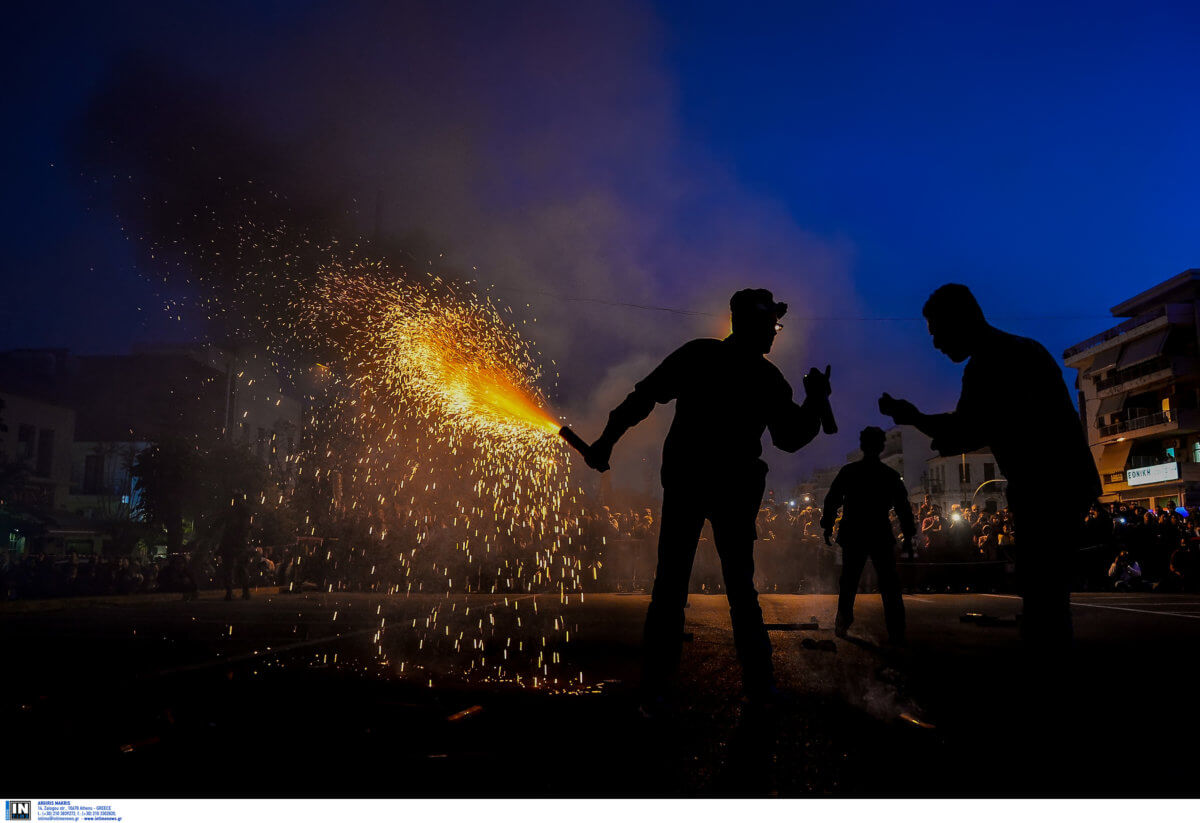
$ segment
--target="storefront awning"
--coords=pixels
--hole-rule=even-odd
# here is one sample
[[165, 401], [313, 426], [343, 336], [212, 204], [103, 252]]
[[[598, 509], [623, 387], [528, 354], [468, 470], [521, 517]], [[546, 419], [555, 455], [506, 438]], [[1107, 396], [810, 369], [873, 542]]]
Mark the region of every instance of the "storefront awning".
[[1089, 367], [1083, 372], [1083, 376], [1093, 376], [1103, 371], [1115, 367], [1119, 359], [1120, 354], [1123, 349], [1123, 345], [1115, 345], [1098, 354]]
[[1133, 341], [1126, 345], [1117, 364], [1122, 369], [1156, 357], [1162, 353], [1169, 329], [1162, 329], [1152, 334]]
[[1127, 440], [1106, 445], [1100, 460], [1100, 475], [1105, 476], [1123, 471], [1132, 445], [1134, 441]]
[[1108, 415], [1123, 409], [1128, 396], [1127, 392], [1101, 399], [1098, 404], [1095, 412], [1096, 416]]

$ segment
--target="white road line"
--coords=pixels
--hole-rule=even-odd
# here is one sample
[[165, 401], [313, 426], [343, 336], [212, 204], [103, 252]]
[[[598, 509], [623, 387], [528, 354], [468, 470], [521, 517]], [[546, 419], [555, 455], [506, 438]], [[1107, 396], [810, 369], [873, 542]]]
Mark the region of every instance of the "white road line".
[[[1178, 612], [1156, 611], [1118, 606], [1103, 605], [1099, 604], [1073, 600], [1072, 605], [1077, 606], [1115, 610], [1158, 616], [1172, 616], [1181, 617], [1189, 619], [1200, 619], [1200, 614], [1191, 614]], [[1010, 599], [1020, 599], [1018, 596], [997, 594], [985, 594], [982, 596]]]
[[928, 603], [933, 603], [934, 601], [926, 598], [922, 598], [909, 595], [905, 595], [904, 598], [906, 600], [910, 600]]
[[1137, 613], [1158, 616], [1173, 616], [1194, 619], [1200, 619], [1200, 614], [1192, 614], [1176, 612], [1160, 611], [1155, 611], [1118, 606], [1111, 606], [1092, 603], [1074, 602], [1071, 605]]
[[1122, 605], [1191, 607], [1200, 607], [1200, 602], [1170, 601], [1143, 601], [1135, 599], [1097, 598], [1089, 600], [1081, 600], [1077, 599], [1073, 602], [1086, 603], [1105, 603], [1103, 604], [1116, 603]]

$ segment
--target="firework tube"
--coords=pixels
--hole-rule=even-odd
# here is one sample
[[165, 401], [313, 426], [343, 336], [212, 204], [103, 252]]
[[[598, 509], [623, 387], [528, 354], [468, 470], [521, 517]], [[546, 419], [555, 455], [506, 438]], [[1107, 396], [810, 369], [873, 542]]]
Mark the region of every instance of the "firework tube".
[[[822, 407], [819, 412], [822, 429], [826, 435], [832, 435], [838, 433], [838, 428], [827, 394], [823, 399]], [[827, 365], [826, 369], [823, 375], [815, 368], [810, 369], [809, 374], [804, 377], [803, 382], [807, 390], [809, 380], [814, 378], [818, 380], [823, 379], [828, 386], [831, 368]]]
[[609, 466], [607, 463], [599, 464], [594, 463], [590, 445], [581, 438], [567, 426], [563, 426], [559, 431], [560, 436], [573, 448], [580, 453], [588, 466], [602, 472], [608, 470]]

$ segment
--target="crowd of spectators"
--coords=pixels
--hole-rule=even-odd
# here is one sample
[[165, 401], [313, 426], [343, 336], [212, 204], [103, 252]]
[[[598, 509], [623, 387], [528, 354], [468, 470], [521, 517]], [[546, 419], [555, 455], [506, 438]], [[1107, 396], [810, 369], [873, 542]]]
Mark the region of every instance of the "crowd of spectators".
[[1125, 504], [1094, 506], [1085, 520], [1085, 554], [1089, 556], [1087, 582], [1094, 588], [1130, 591], [1189, 592], [1200, 591], [1200, 570], [1197, 560], [1200, 555], [1200, 509], [1167, 508], [1153, 509]]
[[905, 559], [920, 558], [926, 562], [975, 560], [979, 561], [1002, 562], [1009, 559], [1015, 540], [1011, 513], [1006, 509], [989, 511], [974, 504], [967, 506], [951, 505], [949, 512], [933, 502], [927, 494], [915, 513], [919, 532], [913, 543], [913, 556]]
[[[102, 554], [81, 554], [72, 552], [64, 556], [49, 555], [44, 552], [8, 553], [0, 556], [0, 599], [23, 599], [57, 597], [124, 595], [148, 593], [175, 593], [193, 597], [199, 590], [222, 587], [219, 564], [211, 552], [193, 549], [185, 553], [150, 557], [144, 552], [118, 557]], [[276, 585], [276, 566], [267, 550], [257, 548], [243, 559], [239, 573], [245, 574], [250, 586]]]
[[[1185, 592], [1200, 591], [1200, 509], [1148, 509], [1137, 505], [1095, 505], [1085, 519], [1076, 586], [1091, 590]], [[0, 595], [3, 599], [137, 594], [159, 592], [194, 596], [199, 590], [221, 588], [226, 580], [221, 556], [203, 545], [189, 545], [183, 553], [150, 557], [144, 550], [125, 556], [80, 554], [50, 555], [40, 552], [0, 554]], [[909, 555], [900, 556], [901, 568], [912, 568], [910, 588], [953, 589], [965, 580], [983, 580], [968, 567], [996, 569], [986, 585], [994, 587], [1009, 565], [1018, 538], [1010, 512], [956, 504], [945, 511], [927, 497], [914, 508], [919, 531]], [[414, 591], [439, 582], [411, 576], [412, 562], [386, 563], [384, 546], [372, 553], [352, 548], [354, 541], [301, 541], [286, 547], [252, 547], [237, 562], [233, 577], [238, 587], [278, 586], [296, 591], [306, 586], [330, 590], [397, 591], [417, 581]], [[592, 506], [578, 511], [573, 548], [591, 590], [646, 591], [653, 580], [656, 558], [657, 510], [651, 506]], [[758, 514], [757, 581], [763, 592], [805, 592], [835, 590], [839, 556], [837, 547], [824, 545], [818, 506], [777, 503], [769, 499]], [[523, 560], [502, 561], [493, 579], [483, 580], [478, 568], [446, 563], [447, 552], [438, 566], [436, 537], [428, 547], [435, 575], [475, 577], [471, 591], [541, 590], [526, 576], [520, 581], [507, 577]], [[704, 527], [692, 582], [695, 591], [721, 592], [720, 563], [711, 547], [711, 529]], [[547, 568], [544, 581], [552, 589], [558, 589]]]

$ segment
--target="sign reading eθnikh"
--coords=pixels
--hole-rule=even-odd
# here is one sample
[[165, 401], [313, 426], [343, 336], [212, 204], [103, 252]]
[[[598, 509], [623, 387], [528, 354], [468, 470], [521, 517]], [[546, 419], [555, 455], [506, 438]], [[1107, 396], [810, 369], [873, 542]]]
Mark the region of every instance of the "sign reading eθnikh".
[[1126, 478], [1128, 485], [1133, 486], [1175, 480], [1179, 478], [1179, 466], [1177, 462], [1126, 470]]

